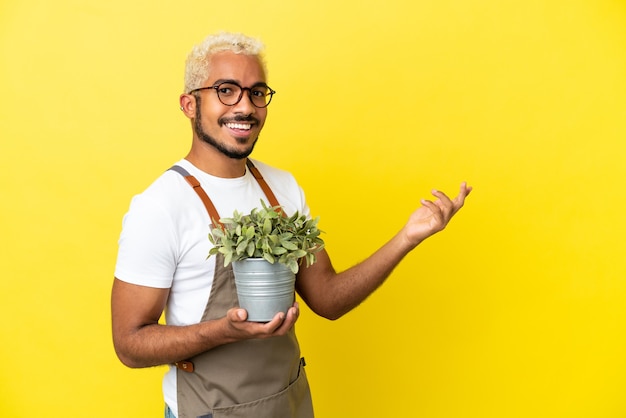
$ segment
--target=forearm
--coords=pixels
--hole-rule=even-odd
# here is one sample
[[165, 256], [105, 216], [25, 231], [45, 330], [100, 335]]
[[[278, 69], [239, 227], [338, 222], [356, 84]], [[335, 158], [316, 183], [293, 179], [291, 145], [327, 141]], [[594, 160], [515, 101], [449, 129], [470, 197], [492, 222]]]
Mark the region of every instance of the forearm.
[[416, 245], [406, 240], [404, 232], [401, 231], [368, 258], [356, 265], [340, 273], [334, 272], [326, 254], [320, 257], [321, 264], [315, 272], [315, 264], [311, 267], [311, 271], [307, 271], [307, 278], [300, 290], [301, 295], [305, 301], [316, 313], [329, 319], [337, 319], [345, 314], [360, 304], [386, 280], [394, 269], [401, 261]]
[[187, 326], [179, 326], [163, 325], [158, 323], [169, 296], [169, 289], [145, 287], [125, 282], [116, 278], [113, 284], [111, 300], [112, 328], [113, 341], [116, 352], [123, 363], [130, 367], [146, 367], [172, 363], [189, 358], [204, 351], [232, 341], [233, 334], [225, 318]]
[[155, 323], [142, 326], [136, 329], [114, 335], [114, 345], [119, 358], [126, 365], [134, 368], [147, 367], [168, 364], [187, 359], [221, 345], [235, 341], [234, 337], [229, 335], [226, 321], [222, 319], [186, 326], [172, 326]]
[[363, 301], [384, 282], [393, 270], [408, 253], [426, 239], [445, 228], [451, 219], [464, 204], [465, 199], [472, 189], [464, 181], [461, 185], [459, 194], [451, 200], [442, 192], [433, 189], [432, 194], [438, 198], [434, 201], [421, 199], [422, 206], [413, 212], [405, 226], [387, 243], [363, 262], [339, 274], [335, 272], [326, 251], [320, 252], [319, 262], [304, 270], [299, 276], [298, 290], [304, 301], [318, 314], [330, 319], [336, 319], [348, 312]]
[[162, 325], [158, 323], [169, 295], [169, 289], [150, 288], [131, 284], [115, 279], [112, 294], [112, 330], [114, 346], [119, 358], [125, 365], [135, 368], [169, 364], [188, 359], [194, 356], [222, 345], [248, 339], [269, 338], [286, 334], [293, 327], [299, 312], [296, 306], [290, 308], [287, 314], [280, 313], [267, 323], [248, 322], [246, 310], [235, 308], [229, 309], [224, 317], [187, 326]]

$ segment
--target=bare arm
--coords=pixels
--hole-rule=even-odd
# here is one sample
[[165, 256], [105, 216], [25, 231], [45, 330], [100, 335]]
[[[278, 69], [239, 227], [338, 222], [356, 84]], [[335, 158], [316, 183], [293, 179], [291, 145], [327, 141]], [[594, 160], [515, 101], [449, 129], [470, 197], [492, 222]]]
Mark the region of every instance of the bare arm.
[[317, 262], [310, 267], [301, 269], [298, 276], [297, 287], [300, 296], [315, 313], [330, 319], [337, 319], [357, 306], [381, 285], [405, 256], [425, 239], [444, 229], [452, 218], [464, 204], [465, 199], [472, 189], [463, 182], [459, 194], [452, 200], [440, 191], [433, 191], [433, 195], [438, 198], [434, 201], [422, 200], [422, 206], [413, 213], [404, 227], [382, 247], [364, 261], [341, 273], [337, 273], [332, 266], [329, 256], [324, 250], [318, 253]]
[[113, 341], [117, 355], [124, 364], [130, 367], [146, 367], [164, 364], [168, 364], [187, 359], [215, 347], [240, 340], [254, 338], [265, 338], [285, 334], [294, 324], [299, 314], [297, 304], [288, 311], [286, 316], [280, 312], [269, 322], [264, 324], [245, 321], [247, 314], [244, 309], [234, 308], [228, 311], [226, 317], [220, 319], [187, 326], [160, 325], [158, 321], [167, 301], [170, 289], [159, 289], [129, 284], [116, 278], [113, 285], [111, 304]]

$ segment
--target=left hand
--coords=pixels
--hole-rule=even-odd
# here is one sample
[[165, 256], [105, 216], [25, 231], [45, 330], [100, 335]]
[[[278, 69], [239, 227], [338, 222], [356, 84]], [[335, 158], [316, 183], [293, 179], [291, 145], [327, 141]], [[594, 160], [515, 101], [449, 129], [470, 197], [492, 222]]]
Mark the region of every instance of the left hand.
[[431, 194], [437, 198], [433, 201], [424, 199], [421, 200], [422, 206], [415, 211], [410, 217], [405, 227], [406, 238], [414, 247], [425, 239], [444, 229], [452, 218], [463, 206], [466, 198], [473, 189], [464, 182], [461, 185], [459, 194], [454, 199], [450, 199], [445, 193], [434, 189]]

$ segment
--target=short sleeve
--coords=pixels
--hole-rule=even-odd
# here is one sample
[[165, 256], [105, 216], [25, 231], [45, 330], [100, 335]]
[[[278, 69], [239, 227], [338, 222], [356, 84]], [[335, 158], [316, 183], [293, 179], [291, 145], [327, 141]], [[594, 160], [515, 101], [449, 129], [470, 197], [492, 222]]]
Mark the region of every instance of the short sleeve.
[[167, 288], [171, 287], [177, 261], [177, 238], [172, 217], [165, 208], [145, 195], [138, 195], [133, 198], [128, 212], [123, 218], [121, 235], [120, 235], [117, 261], [115, 269], [115, 277], [126, 282], [144, 286], [160, 288]]

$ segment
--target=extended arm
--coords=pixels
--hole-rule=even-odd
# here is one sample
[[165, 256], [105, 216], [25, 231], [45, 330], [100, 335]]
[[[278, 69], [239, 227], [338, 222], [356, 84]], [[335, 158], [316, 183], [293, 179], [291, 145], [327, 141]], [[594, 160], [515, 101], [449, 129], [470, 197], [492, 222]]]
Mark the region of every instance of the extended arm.
[[291, 307], [286, 316], [280, 312], [269, 322], [265, 324], [246, 322], [246, 310], [235, 308], [228, 310], [226, 317], [220, 319], [187, 326], [175, 326], [158, 324], [169, 294], [169, 290], [133, 285], [115, 278], [111, 298], [113, 341], [117, 355], [124, 364], [130, 367], [146, 367], [172, 363], [189, 358], [218, 346], [240, 340], [254, 338], [265, 338], [285, 334], [294, 324], [299, 313], [297, 305]]
[[440, 191], [433, 191], [433, 195], [438, 198], [434, 201], [422, 200], [422, 206], [413, 213], [404, 227], [382, 247], [362, 262], [341, 273], [335, 272], [328, 255], [324, 250], [317, 254], [317, 262], [310, 267], [301, 269], [297, 282], [297, 288], [300, 295], [310, 308], [318, 314], [330, 319], [337, 319], [358, 305], [380, 286], [405, 256], [425, 239], [444, 229], [452, 218], [461, 208], [472, 188], [463, 183], [459, 193], [453, 200]]

